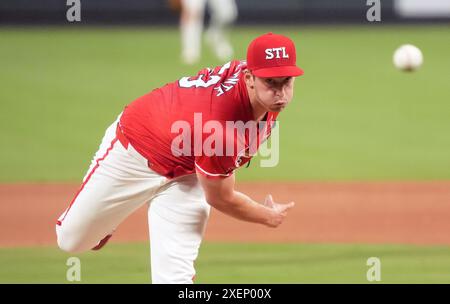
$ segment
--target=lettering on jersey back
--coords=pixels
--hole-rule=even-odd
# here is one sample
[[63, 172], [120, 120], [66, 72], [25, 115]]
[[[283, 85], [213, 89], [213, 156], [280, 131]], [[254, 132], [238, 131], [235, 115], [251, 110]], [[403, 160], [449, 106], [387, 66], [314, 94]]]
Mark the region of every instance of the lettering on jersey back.
[[[239, 81], [239, 77], [242, 71], [242, 66], [246, 63], [245, 61], [241, 61], [239, 65], [236, 68], [236, 72], [226, 79], [220, 84], [213, 89], [216, 91], [216, 96], [218, 97], [229, 91], [235, 87], [235, 86]], [[228, 64], [228, 70], [230, 67], [230, 63], [226, 63]], [[222, 71], [223, 67], [221, 70]]]

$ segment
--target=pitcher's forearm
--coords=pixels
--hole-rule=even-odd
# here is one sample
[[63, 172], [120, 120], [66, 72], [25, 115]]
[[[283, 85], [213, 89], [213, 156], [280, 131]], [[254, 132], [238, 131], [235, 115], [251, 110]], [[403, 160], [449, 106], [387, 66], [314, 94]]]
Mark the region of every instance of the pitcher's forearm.
[[246, 195], [238, 191], [234, 191], [232, 195], [226, 199], [212, 201], [208, 201], [213, 207], [224, 213], [237, 219], [249, 222], [258, 223], [267, 225], [271, 216], [272, 210], [254, 201]]

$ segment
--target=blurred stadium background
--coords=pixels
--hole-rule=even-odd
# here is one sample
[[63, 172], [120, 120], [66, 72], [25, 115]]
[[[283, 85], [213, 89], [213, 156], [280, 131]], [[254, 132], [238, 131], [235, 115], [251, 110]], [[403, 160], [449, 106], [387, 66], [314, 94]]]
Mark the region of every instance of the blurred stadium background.
[[[229, 33], [238, 59], [245, 58], [247, 44], [257, 35], [271, 31], [289, 35], [297, 43], [299, 64], [307, 73], [297, 82], [294, 102], [282, 115], [280, 126], [281, 156], [276, 168], [259, 168], [255, 165], [237, 174], [245, 189], [253, 189], [256, 196], [262, 197], [274, 184], [279, 196], [302, 200], [286, 227], [277, 232], [237, 223], [216, 215], [212, 220], [211, 228], [236, 226], [243, 233], [257, 231], [255, 240], [217, 234], [207, 237], [197, 263], [197, 281], [201, 283], [365, 283], [368, 257], [380, 257], [382, 264], [382, 283], [450, 283], [450, 240], [448, 234], [450, 214], [450, 21], [450, 2], [445, 0], [381, 0], [381, 22], [368, 22], [366, 15], [371, 6], [364, 0], [237, 0], [239, 18]], [[193, 66], [181, 65], [177, 12], [172, 11], [166, 0], [81, 0], [81, 22], [67, 22], [67, 1], [1, 0], [0, 5], [0, 247], [0, 283], [66, 283], [66, 254], [59, 251], [54, 241], [53, 220], [67, 205], [83, 175], [105, 129], [127, 103], [160, 85], [194, 73], [203, 66], [222, 65], [206, 47], [201, 62]], [[149, 283], [145, 217], [140, 216], [135, 238], [118, 235], [100, 252], [79, 255], [83, 264], [82, 283]], [[404, 43], [416, 44], [424, 53], [424, 66], [417, 72], [408, 74], [395, 70], [391, 61], [395, 48]], [[325, 201], [335, 202], [337, 208], [316, 204], [313, 214], [305, 206], [315, 203], [318, 195], [323, 195]], [[369, 189], [367, 196], [349, 193], [346, 184]], [[358, 213], [343, 202], [337, 202], [339, 196], [357, 204]], [[345, 235], [359, 231], [371, 231], [350, 240]], [[293, 223], [305, 221], [311, 226], [296, 227]], [[324, 220], [332, 216], [342, 219], [331, 223]], [[357, 219], [358, 214], [366, 214], [368, 219]], [[378, 205], [386, 209], [371, 212]], [[31, 185], [34, 192], [24, 190]]]
[[[279, 1], [263, 0], [236, 0], [239, 12], [238, 25], [283, 24], [303, 24], [307, 23], [318, 24], [323, 23], [327, 24], [344, 22], [345, 23], [363, 24], [367, 22], [366, 13], [369, 7], [378, 2], [382, 11], [382, 23], [393, 22], [397, 23], [410, 22], [448, 22], [450, 11], [448, 1], [442, 0], [430, 0], [425, 2], [418, 0], [347, 0], [343, 1], [325, 0], [283, 0]], [[90, 1], [81, 1], [82, 7], [82, 18], [81, 23], [89, 25], [97, 24], [112, 25], [122, 24], [173, 25], [177, 23], [178, 17], [170, 9], [169, 0], [128, 0], [92, 0]], [[32, 1], [28, 0], [3, 0], [0, 5], [0, 23], [5, 24], [32, 24], [36, 25], [49, 24], [67, 25], [66, 14], [68, 6], [65, 1], [51, 0]]]

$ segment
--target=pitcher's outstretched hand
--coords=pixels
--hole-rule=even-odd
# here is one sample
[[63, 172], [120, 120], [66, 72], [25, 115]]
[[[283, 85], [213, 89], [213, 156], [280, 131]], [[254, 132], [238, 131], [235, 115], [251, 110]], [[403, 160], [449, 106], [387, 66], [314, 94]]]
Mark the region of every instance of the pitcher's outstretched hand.
[[294, 202], [286, 203], [288, 204], [278, 203], [274, 202], [272, 197], [269, 193], [266, 197], [263, 205], [273, 211], [272, 215], [266, 224], [267, 226], [275, 228], [279, 226], [284, 220], [287, 215], [287, 211], [293, 207], [294, 207], [295, 203]]

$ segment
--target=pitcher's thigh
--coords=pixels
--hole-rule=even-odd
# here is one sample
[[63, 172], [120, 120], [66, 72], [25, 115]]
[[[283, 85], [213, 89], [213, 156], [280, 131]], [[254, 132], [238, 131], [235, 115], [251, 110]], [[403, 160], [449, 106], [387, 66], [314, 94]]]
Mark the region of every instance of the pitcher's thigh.
[[78, 194], [69, 208], [61, 216], [56, 227], [58, 245], [62, 250], [70, 252], [82, 252], [90, 249], [96, 246], [100, 240], [115, 230], [117, 226], [149, 199], [141, 185], [138, 184], [125, 186], [112, 178], [94, 174]]
[[118, 141], [115, 132], [116, 124], [113, 124], [107, 131], [104, 138], [80, 189], [65, 212], [59, 218], [56, 226], [57, 240], [59, 247], [63, 250], [71, 252], [80, 252], [88, 250], [94, 247], [106, 236], [112, 233], [121, 222], [133, 212], [148, 201], [166, 179], [150, 170], [145, 159], [139, 159], [137, 155], [131, 151], [131, 146], [125, 147]]
[[192, 283], [195, 275], [194, 263], [197, 257], [209, 215], [210, 207], [205, 200], [203, 193], [197, 181], [191, 177], [175, 182], [152, 200], [149, 211], [150, 244], [152, 276], [152, 283]]

